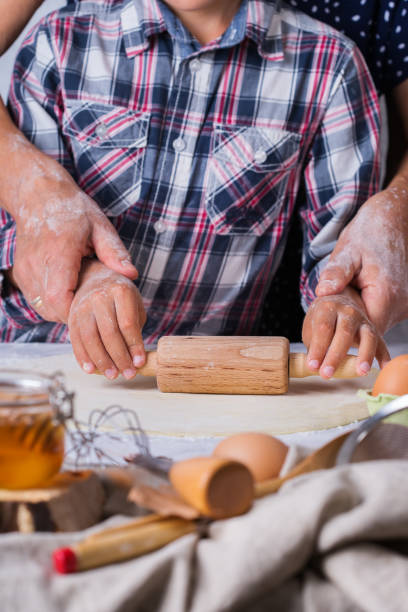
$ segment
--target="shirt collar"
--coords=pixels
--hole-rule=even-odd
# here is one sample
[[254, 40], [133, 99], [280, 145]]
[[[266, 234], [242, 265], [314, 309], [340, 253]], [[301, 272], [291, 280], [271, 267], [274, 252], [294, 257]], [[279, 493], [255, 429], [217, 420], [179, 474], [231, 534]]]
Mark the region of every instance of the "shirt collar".
[[283, 60], [282, 29], [282, 23], [280, 14], [281, 4], [281, 0], [248, 0], [248, 11], [246, 27], [246, 36], [254, 42], [257, 46], [259, 54], [266, 59], [278, 61]]
[[150, 37], [166, 31], [167, 27], [158, 6], [156, 0], [127, 0], [121, 12], [121, 26], [127, 55], [130, 59], [148, 48]]
[[[276, 60], [283, 60], [281, 22], [279, 15], [280, 0], [242, 0], [241, 6], [225, 33], [210, 46], [218, 48], [231, 47], [237, 45], [246, 37], [250, 39], [257, 45], [258, 51], [265, 59]], [[188, 31], [167, 6], [159, 0], [130, 0], [124, 4], [121, 14], [121, 23], [127, 55], [131, 58], [148, 48], [150, 37], [167, 31], [174, 38], [191, 45], [194, 40]], [[196, 49], [201, 49], [197, 44]]]

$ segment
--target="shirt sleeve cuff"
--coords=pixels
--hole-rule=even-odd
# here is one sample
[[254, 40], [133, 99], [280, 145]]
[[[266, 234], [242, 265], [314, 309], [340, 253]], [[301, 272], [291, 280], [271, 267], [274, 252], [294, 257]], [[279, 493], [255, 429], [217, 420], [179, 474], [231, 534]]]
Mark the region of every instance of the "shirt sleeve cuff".
[[315, 291], [319, 281], [321, 273], [326, 266], [330, 258], [330, 254], [329, 254], [317, 263], [310, 272], [307, 278], [301, 279], [301, 284], [300, 288], [301, 296], [301, 303], [304, 310], [306, 312], [311, 304], [316, 298]]
[[0, 209], [0, 270], [7, 270], [13, 267], [14, 261], [14, 257], [16, 237], [16, 226], [12, 217], [4, 210]]
[[19, 335], [18, 330], [27, 330], [28, 327], [34, 326], [44, 322], [44, 320], [31, 306], [20, 291], [9, 283], [5, 278], [4, 274], [0, 274], [0, 290], [1, 294], [0, 307], [0, 319], [1, 329], [10, 336], [10, 340], [13, 340]]

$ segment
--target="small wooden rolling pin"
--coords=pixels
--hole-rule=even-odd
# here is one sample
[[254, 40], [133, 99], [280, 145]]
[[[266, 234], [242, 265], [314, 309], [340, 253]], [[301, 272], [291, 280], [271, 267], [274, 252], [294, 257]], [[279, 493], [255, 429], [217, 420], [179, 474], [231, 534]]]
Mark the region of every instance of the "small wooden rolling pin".
[[[225, 336], [208, 337], [204, 336], [164, 336], [159, 340], [157, 351], [148, 352], [146, 364], [137, 371], [144, 376], [156, 376], [159, 390], [165, 392], [216, 394], [282, 394], [287, 392], [289, 378], [301, 378], [317, 374], [307, 367], [306, 353], [289, 353], [289, 342], [285, 337]], [[333, 375], [339, 378], [348, 378], [357, 377], [355, 356], [348, 355]]]

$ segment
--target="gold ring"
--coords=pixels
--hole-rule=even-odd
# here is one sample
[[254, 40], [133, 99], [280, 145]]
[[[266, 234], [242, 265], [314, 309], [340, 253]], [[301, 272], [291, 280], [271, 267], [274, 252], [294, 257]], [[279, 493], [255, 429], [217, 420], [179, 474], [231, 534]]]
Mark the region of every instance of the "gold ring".
[[42, 301], [41, 296], [36, 296], [30, 303], [31, 305], [35, 307], [35, 306], [39, 308], [42, 304]]

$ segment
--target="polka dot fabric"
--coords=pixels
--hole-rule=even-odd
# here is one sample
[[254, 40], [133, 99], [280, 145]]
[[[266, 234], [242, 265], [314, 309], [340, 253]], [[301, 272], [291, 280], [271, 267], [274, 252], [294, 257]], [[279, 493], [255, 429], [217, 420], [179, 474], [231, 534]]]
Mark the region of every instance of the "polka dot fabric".
[[299, 9], [313, 17], [330, 25], [341, 31], [356, 42], [364, 56], [374, 79], [379, 93], [386, 93], [390, 91], [397, 85], [408, 78], [408, 0], [355, 0], [348, 2], [337, 0], [287, 0], [291, 6]]

